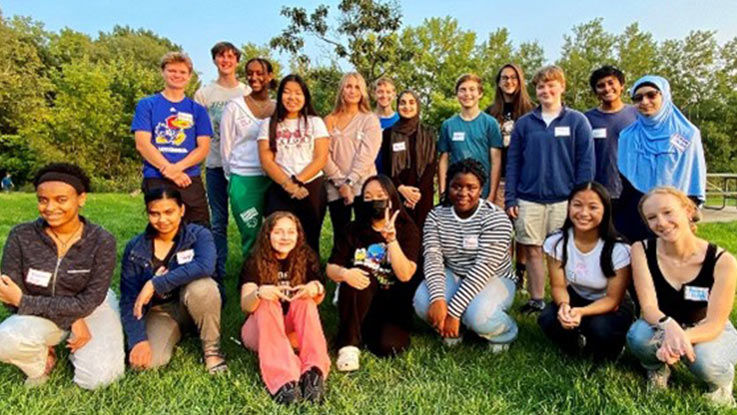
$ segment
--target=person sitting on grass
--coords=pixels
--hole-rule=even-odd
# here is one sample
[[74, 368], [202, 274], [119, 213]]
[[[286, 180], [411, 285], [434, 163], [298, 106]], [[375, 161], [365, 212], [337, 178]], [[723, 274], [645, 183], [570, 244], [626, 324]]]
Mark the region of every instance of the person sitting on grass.
[[663, 389], [667, 387], [671, 366], [682, 360], [694, 375], [708, 384], [713, 390], [705, 396], [714, 403], [735, 406], [733, 394], [734, 368], [737, 361], [737, 333], [729, 318], [733, 305], [737, 280], [737, 263], [730, 253], [695, 235], [695, 223], [700, 217], [700, 213], [691, 199], [682, 192], [671, 187], [656, 187], [640, 200], [640, 214], [656, 237], [635, 243], [632, 247], [632, 266], [635, 287], [642, 311], [642, 317], [634, 323], [627, 334], [627, 343], [633, 353], [647, 370], [650, 386]]
[[122, 257], [120, 286], [121, 292], [121, 314], [130, 350], [129, 361], [133, 368], [142, 370], [156, 368], [167, 364], [171, 359], [174, 347], [180, 340], [184, 330], [198, 329], [206, 368], [212, 374], [227, 370], [226, 362], [220, 351], [220, 330], [222, 283], [212, 278], [215, 273], [216, 261], [216, 250], [211, 231], [201, 225], [184, 223], [185, 207], [180, 191], [169, 188], [156, 188], [148, 191], [144, 196], [149, 221], [146, 231], [128, 242]]
[[414, 308], [419, 317], [430, 324], [445, 340], [446, 345], [453, 346], [461, 341], [461, 323], [489, 342], [494, 353], [507, 350], [510, 343], [517, 337], [518, 329], [516, 323], [506, 312], [512, 304], [516, 289], [510, 254], [512, 224], [503, 210], [480, 196], [487, 176], [482, 163], [472, 159], [463, 159], [448, 168], [445, 200], [430, 212], [424, 226], [424, 280], [417, 289], [414, 298]]
[[346, 372], [359, 369], [360, 346], [365, 344], [376, 356], [389, 356], [401, 353], [407, 349], [410, 343], [409, 332], [413, 318], [411, 302], [414, 288], [410, 283], [415, 273], [421, 244], [419, 231], [402, 206], [399, 195], [390, 178], [383, 175], [376, 175], [367, 179], [362, 188], [361, 202], [357, 203], [357, 217], [338, 237], [338, 242], [333, 248], [326, 270], [328, 277], [340, 283], [338, 304], [339, 316], [339, 325], [336, 343], [338, 349], [337, 370]]
[[244, 264], [241, 275], [241, 308], [248, 317], [240, 332], [244, 346], [258, 353], [261, 374], [267, 388], [277, 403], [290, 404], [302, 399], [313, 402], [321, 402], [324, 395], [324, 382], [328, 375], [331, 364], [317, 306], [324, 298], [325, 291], [322, 282], [319, 259], [307, 242], [305, 233], [299, 219], [291, 212], [277, 211], [267, 217], [261, 229], [253, 251]]
[[591, 353], [596, 361], [617, 358], [624, 346], [626, 333], [633, 320], [633, 305], [630, 299], [625, 297], [630, 280], [630, 247], [614, 229], [612, 218], [612, 204], [607, 190], [598, 182], [588, 182], [575, 186], [568, 200], [568, 215], [561, 229], [547, 237], [543, 245], [546, 256], [553, 300], [542, 312], [538, 319], [538, 323], [545, 334], [564, 351], [571, 353], [583, 351]]
[[0, 299], [13, 313], [0, 324], [0, 361], [16, 366], [27, 375], [26, 386], [34, 387], [46, 382], [56, 362], [55, 346], [67, 338], [66, 345], [70, 352], [69, 357], [74, 366], [74, 383], [85, 389], [94, 389], [108, 385], [124, 375], [124, 363], [123, 336], [115, 294], [109, 289], [116, 259], [115, 239], [109, 232], [80, 215], [81, 208], [85, 205], [90, 187], [90, 179], [78, 166], [65, 163], [55, 163], [43, 167], [34, 178], [39, 218], [34, 221], [17, 225], [10, 232], [4, 246], [0, 282]]

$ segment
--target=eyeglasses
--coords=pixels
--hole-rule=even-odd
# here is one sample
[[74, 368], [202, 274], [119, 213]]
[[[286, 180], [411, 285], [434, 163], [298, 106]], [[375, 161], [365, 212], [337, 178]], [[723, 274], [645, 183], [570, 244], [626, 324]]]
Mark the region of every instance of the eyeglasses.
[[632, 97], [632, 101], [635, 103], [639, 103], [643, 101], [644, 97], [646, 97], [651, 101], [655, 99], [660, 93], [661, 92], [656, 90], [653, 90], [646, 92], [643, 94], [637, 94]]
[[501, 81], [514, 81], [518, 80], [518, 77], [514, 75], [510, 76], [506, 76], [502, 75], [500, 78]]

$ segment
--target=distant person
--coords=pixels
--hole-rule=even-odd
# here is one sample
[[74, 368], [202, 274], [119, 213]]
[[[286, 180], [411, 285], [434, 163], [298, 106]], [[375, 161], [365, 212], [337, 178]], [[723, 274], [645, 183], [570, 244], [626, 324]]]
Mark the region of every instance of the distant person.
[[146, 231], [130, 240], [127, 244], [122, 258], [120, 284], [121, 297], [120, 304], [123, 324], [127, 336], [130, 365], [135, 369], [143, 370], [157, 368], [169, 363], [176, 345], [187, 331], [194, 331], [199, 334], [205, 367], [212, 374], [227, 370], [226, 362], [220, 351], [220, 330], [222, 281], [215, 275], [216, 259], [216, 250], [210, 230], [197, 224], [188, 224], [182, 221], [186, 208], [179, 192], [174, 189], [157, 188], [147, 192], [144, 197], [148, 220]]
[[671, 187], [657, 187], [648, 192], [640, 201], [640, 213], [655, 237], [632, 244], [632, 263], [634, 282], [642, 313], [641, 318], [634, 323], [627, 334], [627, 345], [648, 373], [648, 384], [657, 389], [666, 389], [671, 372], [670, 367], [682, 361], [695, 377], [707, 383], [711, 391], [704, 396], [714, 403], [735, 407], [733, 393], [734, 371], [737, 360], [737, 333], [729, 318], [732, 310], [737, 282], [737, 262], [729, 252], [695, 235], [695, 223], [701, 217], [697, 207], [683, 192]]
[[581, 353], [591, 354], [595, 360], [616, 359], [623, 350], [627, 331], [633, 320], [633, 303], [626, 295], [626, 290], [631, 281], [630, 256], [630, 247], [615, 230], [612, 221], [612, 208], [609, 196], [605, 188], [597, 182], [587, 182], [575, 187], [568, 201], [568, 215], [562, 228], [546, 238], [543, 246], [546, 256], [553, 301], [543, 310], [538, 319], [538, 323], [545, 335], [564, 351], [575, 355]]
[[4, 192], [10, 192], [15, 186], [12, 180], [12, 176], [10, 172], [7, 172], [0, 183], [1, 187]]
[[275, 101], [270, 98], [269, 93], [277, 87], [271, 62], [262, 58], [252, 58], [246, 62], [246, 75], [251, 92], [247, 95], [235, 98], [226, 105], [220, 123], [221, 134], [220, 149], [222, 157], [223, 171], [227, 179], [231, 210], [241, 237], [241, 253], [246, 259], [256, 240], [264, 213], [266, 194], [272, 181], [263, 171], [259, 157], [257, 139], [263, 123], [270, 118], [275, 109]]
[[643, 195], [658, 186], [672, 186], [690, 196], [698, 206], [706, 201], [706, 166], [703, 147], [699, 129], [690, 122], [673, 103], [669, 84], [667, 80], [659, 76], [647, 75], [636, 81], [630, 91], [632, 100], [639, 113], [635, 122], [620, 132], [618, 154], [618, 166], [622, 179], [622, 190], [620, 198], [620, 208], [615, 213], [615, 225], [620, 232], [632, 242], [644, 239], [652, 235], [638, 211], [638, 205]]
[[212, 231], [217, 251], [217, 260], [216, 273], [222, 278], [225, 274], [225, 267], [228, 254], [227, 238], [228, 216], [228, 183], [224, 174], [220, 141], [220, 124], [225, 106], [232, 98], [240, 98], [250, 93], [250, 88], [236, 79], [236, 69], [241, 56], [240, 50], [230, 42], [218, 42], [211, 48], [211, 55], [218, 72], [217, 80], [197, 90], [194, 96], [194, 100], [206, 108], [212, 123], [212, 134], [209, 151], [205, 161], [207, 194], [212, 220]]
[[[393, 105], [396, 98], [396, 88], [392, 79], [384, 76], [376, 80], [374, 84], [373, 94], [376, 102], [375, 112], [379, 119], [382, 131], [390, 128], [399, 121], [400, 117], [398, 113], [394, 110]], [[383, 154], [380, 152], [377, 157], [376, 162], [376, 168], [379, 172], [383, 171], [382, 162]]]
[[292, 213], [280, 211], [267, 216], [262, 227], [254, 249], [242, 268], [241, 277], [241, 308], [248, 318], [240, 331], [244, 346], [258, 353], [260, 371], [267, 389], [275, 401], [281, 404], [292, 404], [302, 399], [313, 402], [322, 402], [325, 390], [324, 383], [329, 373], [331, 362], [317, 307], [325, 297], [319, 258], [307, 243], [305, 234], [299, 220]]
[[125, 367], [124, 342], [116, 296], [110, 288], [116, 261], [116, 242], [109, 232], [80, 215], [90, 189], [90, 179], [78, 166], [65, 163], [54, 163], [41, 168], [33, 180], [40, 217], [34, 221], [17, 225], [11, 229], [3, 249], [0, 283], [0, 301], [12, 312], [0, 325], [0, 361], [17, 366], [27, 377], [25, 384], [30, 387], [39, 386], [47, 381], [57, 361], [56, 346], [63, 341], [70, 352], [69, 358], [74, 368], [74, 383], [85, 389], [95, 389], [106, 386], [123, 376]]
[[482, 197], [490, 200], [496, 193], [501, 176], [501, 165], [503, 144], [499, 124], [492, 116], [481, 111], [478, 104], [483, 95], [483, 83], [480, 77], [470, 72], [459, 77], [455, 85], [456, 96], [462, 111], [442, 123], [438, 144], [439, 160], [439, 188], [441, 195], [445, 193], [446, 176], [449, 165], [466, 158], [473, 158], [481, 163], [489, 179], [484, 181]]
[[181, 193], [186, 209], [185, 220], [209, 227], [209, 212], [207, 199], [201, 177], [200, 164], [209, 153], [210, 138], [213, 134], [210, 119], [205, 108], [191, 99], [185, 96], [185, 89], [192, 75], [192, 60], [183, 52], [168, 52], [161, 60], [161, 73], [165, 84], [164, 91], [141, 99], [137, 104], [131, 127], [135, 137], [136, 148], [143, 158], [143, 192], [162, 187], [177, 189]]
[[516, 242], [522, 245], [527, 261], [529, 301], [520, 309], [526, 313], [541, 312], [545, 306], [544, 300], [545, 276], [542, 245], [547, 235], [562, 226], [567, 214], [567, 199], [575, 185], [593, 180], [594, 173], [594, 150], [591, 125], [584, 115], [563, 105], [562, 97], [566, 84], [563, 70], [556, 66], [548, 66], [539, 70], [532, 80], [540, 106], [519, 119], [514, 127], [508, 152], [508, 161], [506, 174], [505, 205], [509, 216], [515, 220]]

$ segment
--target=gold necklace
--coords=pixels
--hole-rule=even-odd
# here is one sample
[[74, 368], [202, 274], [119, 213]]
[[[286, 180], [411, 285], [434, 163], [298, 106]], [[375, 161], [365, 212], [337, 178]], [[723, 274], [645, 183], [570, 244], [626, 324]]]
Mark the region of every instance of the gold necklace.
[[250, 95], [249, 94], [246, 98], [259, 110], [263, 110], [265, 108], [269, 105], [270, 105], [270, 101], [268, 98], [262, 102], [260, 103]]
[[62, 250], [66, 252], [67, 248], [67, 247], [72, 240], [76, 237], [78, 232], [82, 228], [83, 224], [81, 221], [79, 225], [72, 234], [66, 241], [66, 242], [62, 240], [60, 236], [51, 228], [47, 228], [51, 231], [55, 240], [58, 241], [61, 246]]

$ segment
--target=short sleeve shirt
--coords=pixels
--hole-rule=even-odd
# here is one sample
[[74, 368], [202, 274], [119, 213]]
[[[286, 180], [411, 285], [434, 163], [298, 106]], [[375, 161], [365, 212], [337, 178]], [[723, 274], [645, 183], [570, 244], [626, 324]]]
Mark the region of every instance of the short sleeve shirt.
[[[330, 138], [325, 125], [321, 118], [314, 116], [308, 116], [306, 123], [304, 118], [286, 119], [278, 124], [276, 134], [276, 147], [275, 162], [289, 175], [297, 175], [308, 165], [312, 162], [314, 155], [315, 139], [324, 138]], [[258, 140], [269, 140], [270, 120], [261, 125]], [[308, 180], [308, 182], [322, 175], [322, 170], [313, 177]]]
[[637, 117], [637, 109], [631, 105], [627, 105], [615, 113], [607, 113], [595, 108], [584, 113], [591, 124], [594, 141], [594, 147], [596, 166], [594, 180], [604, 185], [609, 192], [612, 198], [617, 198], [621, 195], [622, 185], [617, 164], [618, 158], [618, 144], [620, 132], [634, 122]]
[[[261, 277], [258, 272], [255, 262], [249, 258], [244, 264], [241, 272], [240, 281], [240, 285], [247, 283], [253, 283], [257, 285], [262, 285], [261, 281]], [[320, 272], [319, 261], [313, 256], [307, 263], [304, 285], [305, 284], [316, 280], [322, 282], [322, 277]], [[289, 263], [287, 260], [279, 260], [279, 270], [277, 276], [277, 286], [290, 286]], [[289, 309], [289, 302], [282, 302], [283, 311], [285, 315]]]

